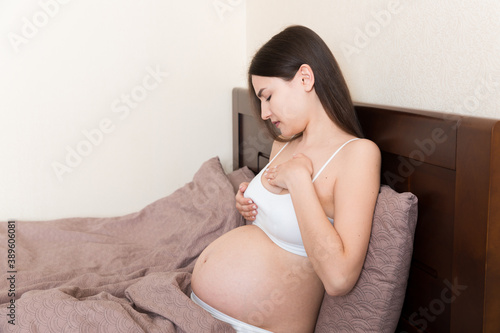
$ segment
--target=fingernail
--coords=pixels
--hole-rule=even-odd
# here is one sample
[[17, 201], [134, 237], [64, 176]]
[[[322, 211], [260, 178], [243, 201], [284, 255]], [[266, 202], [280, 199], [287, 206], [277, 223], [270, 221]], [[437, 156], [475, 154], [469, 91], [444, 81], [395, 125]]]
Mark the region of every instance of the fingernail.
[[254, 210], [257, 209], [256, 205], [253, 205], [252, 207]]
[[252, 200], [248, 200], [248, 204], [252, 204], [253, 203]]

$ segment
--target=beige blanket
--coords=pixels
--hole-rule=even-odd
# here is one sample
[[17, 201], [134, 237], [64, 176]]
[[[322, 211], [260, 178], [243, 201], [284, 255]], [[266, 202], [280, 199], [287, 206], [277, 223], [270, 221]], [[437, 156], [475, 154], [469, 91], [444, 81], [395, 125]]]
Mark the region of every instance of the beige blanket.
[[[153, 203], [136, 213], [120, 217], [108, 218], [77, 218], [49, 221], [0, 223], [0, 256], [2, 264], [0, 291], [0, 332], [189, 332], [235, 332], [230, 326], [216, 320], [190, 300], [190, 278], [195, 261], [203, 249], [220, 235], [245, 223], [235, 208], [233, 186], [224, 173], [218, 158], [212, 158], [203, 164], [192, 181], [172, 194]], [[12, 263], [7, 266], [9, 244]]]

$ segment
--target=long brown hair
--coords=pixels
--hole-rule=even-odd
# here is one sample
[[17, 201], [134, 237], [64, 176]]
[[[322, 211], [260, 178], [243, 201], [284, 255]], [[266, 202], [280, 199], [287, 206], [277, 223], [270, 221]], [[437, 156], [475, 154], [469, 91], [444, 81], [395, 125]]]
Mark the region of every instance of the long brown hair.
[[[302, 64], [309, 64], [314, 74], [315, 80], [314, 87], [322, 105], [331, 120], [346, 132], [357, 137], [363, 137], [362, 131], [357, 118], [347, 85], [335, 58], [325, 42], [312, 30], [303, 26], [290, 26], [273, 37], [258, 50], [251, 61], [248, 72], [248, 80], [250, 96], [257, 119], [263, 122], [274, 139], [280, 141], [290, 141], [284, 139], [270, 121], [263, 121], [260, 116], [261, 112], [260, 100], [255, 94], [252, 83], [252, 75], [270, 77], [276, 77], [288, 81], [292, 80]], [[301, 136], [297, 134], [293, 139]]]

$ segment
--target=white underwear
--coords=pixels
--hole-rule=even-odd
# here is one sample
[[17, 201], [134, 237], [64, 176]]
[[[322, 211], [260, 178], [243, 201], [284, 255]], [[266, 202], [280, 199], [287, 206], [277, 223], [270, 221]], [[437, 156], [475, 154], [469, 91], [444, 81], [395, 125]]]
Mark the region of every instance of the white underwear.
[[212, 315], [215, 318], [219, 320], [227, 323], [231, 325], [235, 329], [237, 333], [272, 333], [272, 332], [249, 324], [236, 319], [221, 312], [212, 307], [204, 302], [200, 299], [192, 291], [191, 295], [191, 299], [197, 304]]

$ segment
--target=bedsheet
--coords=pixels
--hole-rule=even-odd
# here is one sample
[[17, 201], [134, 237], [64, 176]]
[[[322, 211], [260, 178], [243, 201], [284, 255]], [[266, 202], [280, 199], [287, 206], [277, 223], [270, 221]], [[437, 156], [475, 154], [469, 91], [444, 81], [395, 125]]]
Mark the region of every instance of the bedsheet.
[[[119, 217], [101, 218], [72, 218], [49, 221], [18, 221], [14, 223], [0, 222], [1, 279], [0, 304], [0, 332], [189, 332], [235, 332], [228, 324], [218, 321], [190, 300], [190, 278], [196, 259], [204, 248], [223, 233], [245, 223], [235, 208], [234, 188], [221, 167], [219, 159], [215, 157], [205, 162], [195, 175], [192, 181], [170, 195], [150, 204], [139, 212]], [[9, 245], [11, 250], [11, 267], [7, 266]]]

